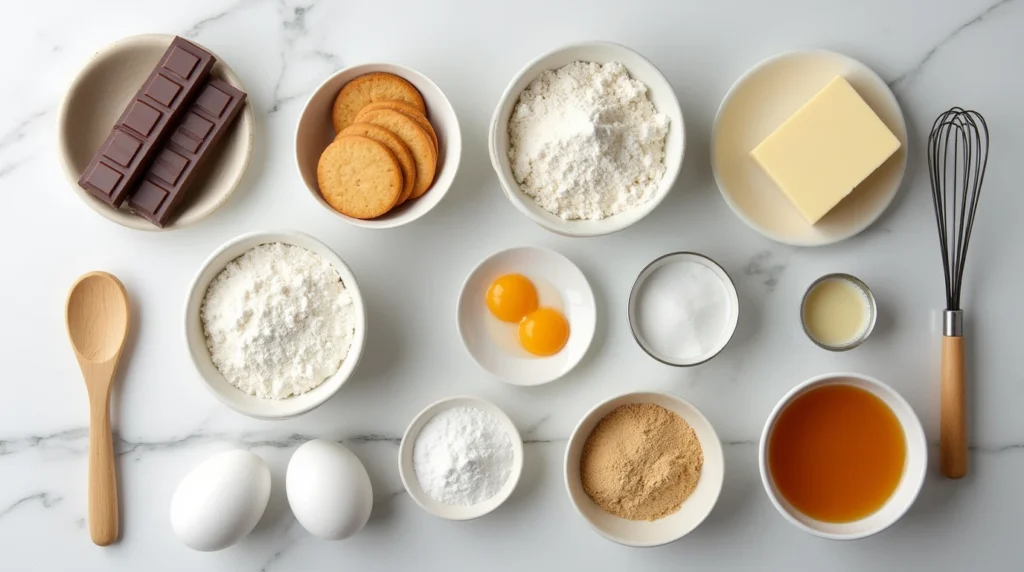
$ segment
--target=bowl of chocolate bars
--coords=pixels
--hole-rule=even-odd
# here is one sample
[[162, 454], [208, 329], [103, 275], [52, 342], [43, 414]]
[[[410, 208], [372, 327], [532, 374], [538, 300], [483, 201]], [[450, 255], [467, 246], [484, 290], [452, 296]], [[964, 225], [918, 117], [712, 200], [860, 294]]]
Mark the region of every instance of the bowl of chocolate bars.
[[60, 155], [65, 172], [79, 196], [97, 213], [124, 226], [141, 230], [169, 230], [183, 227], [207, 217], [225, 203], [241, 182], [253, 152], [255, 121], [253, 109], [237, 75], [208, 49], [183, 38], [160, 34], [147, 34], [122, 39], [99, 51], [74, 78], [61, 106], [58, 122]]

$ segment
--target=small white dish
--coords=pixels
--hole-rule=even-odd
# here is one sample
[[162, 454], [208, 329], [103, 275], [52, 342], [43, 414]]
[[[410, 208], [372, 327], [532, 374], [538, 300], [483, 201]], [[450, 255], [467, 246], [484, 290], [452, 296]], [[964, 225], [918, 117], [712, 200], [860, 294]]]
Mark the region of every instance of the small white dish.
[[[637, 547], [650, 547], [670, 543], [690, 533], [705, 520], [716, 504], [723, 486], [725, 462], [721, 443], [711, 423], [696, 406], [681, 398], [667, 393], [640, 392], [625, 394], [605, 400], [586, 413], [569, 438], [564, 465], [564, 478], [569, 497], [576, 510], [596, 532], [608, 539], [623, 545]], [[683, 503], [677, 512], [656, 521], [631, 521], [606, 512], [590, 499], [583, 487], [580, 474], [580, 461], [586, 441], [598, 423], [614, 410], [625, 405], [646, 403], [656, 404], [679, 415], [694, 429], [703, 451], [704, 461], [697, 487]]]
[[[740, 307], [737, 291], [731, 278], [721, 266], [706, 256], [691, 252], [677, 252], [664, 255], [651, 262], [639, 274], [630, 292], [627, 310], [628, 322], [635, 340], [646, 353], [656, 360], [668, 365], [681, 367], [698, 365], [706, 362], [719, 354], [731, 340], [737, 327]], [[649, 278], [665, 266], [680, 262], [691, 262], [703, 265], [719, 277], [726, 291], [727, 313], [723, 318], [724, 326], [720, 340], [701, 355], [685, 357], [669, 355], [657, 350], [654, 343], [646, 338], [639, 318], [640, 308], [645, 302], [645, 287]]]
[[[207, 172], [191, 191], [172, 223], [160, 228], [130, 212], [126, 206], [116, 210], [78, 186], [78, 180], [129, 102], [158, 63], [174, 37], [166, 34], [145, 34], [121, 39], [97, 52], [72, 81], [61, 104], [58, 120], [58, 147], [64, 172], [73, 190], [95, 212], [120, 225], [137, 230], [156, 231], [176, 230], [195, 223], [209, 216], [223, 205], [239, 186], [251, 159], [254, 145], [255, 117], [250, 96], [246, 101], [240, 115], [214, 151], [216, 156], [209, 160]], [[210, 75], [220, 79], [245, 92], [239, 78], [222, 59], [214, 54], [217, 59]]]
[[[456, 396], [443, 399], [429, 405], [416, 416], [405, 431], [399, 448], [399, 470], [401, 479], [406, 490], [414, 501], [422, 508], [432, 515], [450, 520], [468, 520], [478, 518], [491, 512], [505, 502], [517, 486], [523, 467], [523, 441], [513, 422], [499, 407], [485, 400], [469, 396]], [[416, 440], [424, 426], [439, 413], [456, 407], [472, 407], [488, 412], [501, 422], [507, 431], [513, 447], [513, 465], [507, 481], [497, 494], [485, 501], [472, 506], [449, 505], [433, 499], [421, 486], [415, 472], [413, 452]]]
[[[891, 387], [878, 380], [862, 374], [850, 373], [831, 373], [812, 378], [800, 384], [788, 392], [773, 409], [763, 429], [759, 446], [759, 465], [762, 482], [768, 496], [775, 508], [794, 526], [813, 535], [832, 540], [851, 540], [863, 538], [883, 531], [901, 518], [915, 501], [924, 483], [928, 454], [924, 431], [912, 407]], [[896, 416], [902, 426], [906, 443], [906, 457], [903, 476], [892, 495], [879, 510], [863, 519], [847, 523], [832, 523], [819, 521], [805, 515], [793, 507], [777, 490], [767, 465], [768, 442], [775, 423], [783, 409], [797, 397], [815, 388], [833, 384], [846, 384], [871, 392], [885, 403]]]
[[[352, 225], [364, 228], [377, 229], [394, 228], [417, 220], [438, 205], [451, 187], [459, 167], [462, 149], [461, 131], [456, 113], [444, 92], [431, 80], [421, 73], [401, 65], [386, 63], [368, 63], [345, 68], [328, 77], [311, 95], [304, 108], [297, 124], [295, 135], [295, 157], [299, 173], [309, 193], [326, 211]], [[366, 220], [349, 217], [333, 209], [324, 199], [320, 192], [317, 177], [317, 167], [321, 154], [336, 136], [332, 122], [333, 104], [342, 87], [353, 79], [372, 72], [385, 72], [400, 76], [415, 86], [424, 99], [428, 118], [435, 131], [438, 141], [438, 155], [435, 179], [430, 189], [420, 198], [408, 201], [377, 218]]]
[[[354, 275], [342, 259], [327, 246], [313, 237], [297, 231], [275, 231], [244, 234], [222, 245], [204, 262], [191, 284], [186, 302], [184, 320], [184, 333], [190, 356], [205, 385], [223, 403], [241, 414], [260, 419], [280, 419], [293, 417], [312, 410], [330, 399], [351, 376], [359, 363], [366, 341], [366, 317], [364, 304]], [[245, 393], [229, 383], [212, 362], [200, 315], [201, 307], [210, 283], [230, 262], [257, 246], [268, 243], [281, 243], [301, 247], [313, 252], [331, 264], [338, 272], [344, 285], [352, 297], [355, 331], [349, 352], [336, 373], [308, 392], [283, 399], [264, 399]]]
[[[571, 371], [582, 359], [592, 342], [596, 328], [596, 304], [592, 290], [584, 274], [569, 259], [554, 251], [536, 247], [520, 247], [497, 252], [484, 260], [467, 277], [460, 294], [457, 309], [457, 324], [462, 341], [469, 354], [481, 367], [507, 383], [523, 386], [539, 385], [556, 380]], [[515, 329], [515, 325], [501, 323], [490, 312], [486, 304], [486, 294], [490, 285], [496, 278], [509, 273], [519, 273], [536, 282], [541, 282], [555, 291], [562, 302], [562, 311], [569, 323], [569, 339], [560, 353], [546, 357], [536, 357], [503, 343], [494, 335], [497, 328]]]
[[[714, 176], [724, 200], [742, 221], [764, 236], [781, 243], [797, 246], [818, 246], [832, 244], [856, 235], [876, 221], [893, 200], [900, 186], [906, 166], [908, 137], [904, 118], [898, 102], [884, 80], [864, 64], [847, 56], [824, 50], [798, 50], [771, 57], [756, 65], [737, 80], [719, 106], [712, 133], [711, 159]], [[811, 226], [748, 154], [753, 149], [837, 75], [842, 75], [856, 90], [900, 141], [902, 147], [817, 224]]]
[[[685, 148], [685, 127], [680, 106], [672, 86], [655, 65], [636, 52], [624, 46], [608, 42], [589, 42], [566, 46], [543, 55], [526, 65], [512, 80], [500, 98], [490, 123], [489, 148], [491, 162], [506, 196], [517, 209], [543, 228], [561, 235], [576, 237], [599, 236], [619, 231], [646, 217], [660, 204], [675, 184], [682, 164]], [[644, 83], [648, 89], [648, 95], [657, 110], [670, 118], [670, 126], [665, 145], [665, 173], [654, 196], [647, 202], [628, 211], [600, 220], [565, 220], [546, 211], [520, 189], [513, 173], [508, 155], [509, 147], [508, 122], [522, 92], [542, 71], [560, 68], [577, 61], [602, 63], [619, 62], [627, 68], [631, 77]]]

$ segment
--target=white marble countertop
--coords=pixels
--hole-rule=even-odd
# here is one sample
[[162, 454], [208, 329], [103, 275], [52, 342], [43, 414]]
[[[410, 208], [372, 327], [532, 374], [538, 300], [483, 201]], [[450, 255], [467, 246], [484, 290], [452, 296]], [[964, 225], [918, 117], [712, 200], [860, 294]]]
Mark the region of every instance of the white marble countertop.
[[[538, 0], [498, 3], [456, 0], [430, 2], [189, 0], [158, 13], [148, 2], [67, 2], [22, 2], [6, 7], [0, 46], [8, 79], [0, 88], [0, 235], [3, 239], [0, 431], [0, 568], [7, 570], [372, 570], [836, 569], [1021, 570], [1020, 530], [1024, 522], [1024, 374], [1019, 366], [1023, 230], [1020, 155], [1024, 149], [1023, 0], [705, 2], [640, 0], [567, 3]], [[756, 444], [765, 417], [784, 392], [807, 377], [833, 370], [855, 370], [881, 378], [903, 393], [921, 417], [934, 452], [937, 438], [939, 314], [943, 304], [940, 260], [921, 148], [926, 129], [938, 112], [954, 104], [978, 108], [992, 126], [992, 152], [963, 295], [969, 333], [971, 474], [957, 483], [939, 478], [934, 461], [919, 501], [899, 523], [876, 537], [847, 544], [816, 539], [790, 526], [769, 504], [757, 475]], [[142, 233], [120, 228], [90, 211], [69, 188], [56, 159], [56, 112], [67, 83], [95, 50], [121, 37], [146, 32], [179, 33], [213, 48], [241, 75], [257, 111], [258, 144], [245, 186], [225, 209], [197, 226], [172, 233]], [[735, 78], [762, 58], [796, 47], [826, 47], [862, 59], [889, 81], [902, 105], [911, 135], [910, 164], [902, 191], [885, 215], [862, 235], [832, 247], [799, 250], [770, 242], [743, 225], [721, 200], [710, 174], [708, 144], [714, 112]], [[485, 132], [494, 106], [510, 78], [530, 59], [561, 44], [592, 39], [622, 42], [650, 58], [673, 82], [687, 121], [689, 143], [683, 173], [673, 193], [647, 220], [613, 237], [573, 240], [554, 236], [525, 219], [504, 198], [487, 159]], [[180, 320], [187, 285], [203, 259], [221, 243], [247, 230], [299, 228], [327, 242], [350, 264], [365, 294], [370, 325], [367, 352], [353, 379], [326, 406], [294, 420], [271, 422], [251, 420], [226, 409], [202, 387], [186, 354]], [[306, 195], [292, 161], [293, 128], [307, 94], [339, 67], [369, 61], [398, 61], [428, 74], [447, 92], [461, 120], [465, 146], [460, 175], [444, 203], [418, 223], [385, 233], [355, 229], [329, 216]], [[617, 546], [593, 533], [571, 507], [561, 477], [566, 436], [585, 411], [608, 395], [639, 389], [675, 391], [704, 409], [724, 441], [727, 466], [722, 498], [706, 523], [680, 542], [645, 551]], [[515, 245], [551, 246], [573, 259], [592, 281], [600, 314], [598, 334], [585, 362], [564, 380], [532, 390], [503, 385], [479, 369], [460, 346], [453, 313], [460, 284], [474, 264], [492, 251]], [[429, 517], [403, 491], [395, 464], [399, 436], [418, 410], [440, 397], [476, 393], [504, 407], [526, 438], [526, 469], [509, 503], [478, 522], [454, 523]], [[65, 291], [79, 274], [105, 269], [123, 279], [137, 312], [114, 404], [123, 539], [108, 549], [91, 545], [86, 528], [86, 395], [63, 329]], [[737, 337], [720, 357], [695, 369], [673, 369], [651, 360], [632, 341], [624, 315], [629, 288], [639, 270], [654, 257], [680, 248], [707, 253], [735, 276], [744, 309]], [[169, 498], [183, 474], [213, 453], [241, 445], [266, 458], [275, 478], [270, 508], [255, 532], [236, 547], [210, 554], [192, 552], [175, 540], [168, 521]], [[296, 523], [283, 497], [283, 471], [292, 449], [311, 437], [343, 440], [366, 463], [376, 500], [367, 529], [350, 540], [334, 543], [313, 539]], [[870, 283], [880, 301], [879, 327], [866, 345], [846, 354], [826, 354], [804, 338], [797, 319], [798, 300], [811, 279], [830, 271], [850, 271]], [[100, 4], [98, 17], [83, 4]]]

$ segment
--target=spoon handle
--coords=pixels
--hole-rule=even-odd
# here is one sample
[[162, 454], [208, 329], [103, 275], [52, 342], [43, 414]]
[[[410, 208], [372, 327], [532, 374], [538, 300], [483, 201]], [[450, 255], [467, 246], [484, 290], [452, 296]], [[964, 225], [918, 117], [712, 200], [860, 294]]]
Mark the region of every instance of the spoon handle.
[[96, 545], [105, 546], [112, 544], [118, 538], [119, 526], [117, 490], [109, 410], [109, 392], [97, 392], [101, 395], [90, 396], [89, 482], [89, 527], [92, 540]]

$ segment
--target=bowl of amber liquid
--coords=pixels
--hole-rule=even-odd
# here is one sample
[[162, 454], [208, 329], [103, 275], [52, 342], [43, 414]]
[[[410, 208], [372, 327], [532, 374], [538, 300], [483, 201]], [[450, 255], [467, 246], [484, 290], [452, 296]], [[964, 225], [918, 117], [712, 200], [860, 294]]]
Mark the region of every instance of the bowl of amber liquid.
[[767, 494], [774, 505], [787, 520], [804, 531], [823, 538], [845, 540], [859, 539], [881, 532], [901, 518], [914, 502], [923, 484], [927, 463], [927, 447], [922, 426], [910, 405], [893, 389], [880, 381], [860, 374], [834, 373], [815, 377], [797, 386], [783, 397], [771, 413], [762, 433], [759, 449], [760, 474]]

